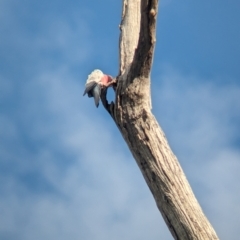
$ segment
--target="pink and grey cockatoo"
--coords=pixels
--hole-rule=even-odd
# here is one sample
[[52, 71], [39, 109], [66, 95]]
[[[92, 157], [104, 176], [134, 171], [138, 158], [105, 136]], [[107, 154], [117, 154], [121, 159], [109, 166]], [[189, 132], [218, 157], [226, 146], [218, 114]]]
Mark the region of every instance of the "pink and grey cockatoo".
[[115, 80], [109, 75], [104, 74], [101, 70], [96, 69], [89, 75], [85, 85], [85, 90], [83, 96], [87, 93], [88, 95], [88, 97], [94, 97], [94, 99], [96, 107], [100, 106], [99, 105], [99, 104], [101, 93], [102, 88], [107, 87], [108, 87], [114, 83], [115, 83]]

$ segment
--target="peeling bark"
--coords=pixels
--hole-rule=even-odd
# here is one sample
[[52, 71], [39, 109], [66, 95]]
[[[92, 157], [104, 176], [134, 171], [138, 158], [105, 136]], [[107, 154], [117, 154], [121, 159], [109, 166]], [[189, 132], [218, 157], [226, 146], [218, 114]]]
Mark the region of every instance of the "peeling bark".
[[158, 4], [158, 0], [123, 0], [123, 10], [122, 19], [120, 27], [121, 32], [120, 39], [120, 66], [119, 73], [115, 87], [116, 91], [116, 98], [115, 103], [108, 104], [106, 97], [106, 91], [104, 91], [101, 97], [103, 104], [112, 117], [120, 131], [137, 163], [152, 193], [158, 207], [174, 239], [187, 240], [205, 240], [218, 239], [217, 235], [203, 212], [195, 197], [183, 171], [176, 157], [171, 150], [163, 132], [151, 111], [150, 80], [150, 75], [156, 38], [156, 21]]

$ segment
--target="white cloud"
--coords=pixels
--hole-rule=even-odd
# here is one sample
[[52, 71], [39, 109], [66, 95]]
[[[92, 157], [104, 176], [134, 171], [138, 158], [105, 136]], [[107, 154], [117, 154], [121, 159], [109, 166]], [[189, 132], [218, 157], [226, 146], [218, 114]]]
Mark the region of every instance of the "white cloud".
[[[128, 154], [124, 153], [125, 147], [123, 142], [116, 142], [116, 132], [110, 133], [108, 126], [111, 120], [102, 109], [95, 109], [92, 99], [82, 98], [83, 85], [71, 76], [68, 71], [59, 70], [43, 74], [33, 80], [24, 82], [21, 91], [21, 101], [17, 119], [12, 119], [12, 126], [18, 129], [18, 137], [12, 142], [17, 147], [23, 148], [20, 155], [13, 151], [12, 164], [17, 166], [14, 171], [2, 176], [2, 182], [6, 183], [3, 194], [0, 199], [2, 238], [17, 239], [77, 239], [81, 238], [88, 239], [117, 239], [123, 237], [134, 239], [140, 239], [158, 236], [160, 230], [169, 236], [150, 194], [132, 157]], [[25, 177], [30, 173], [40, 174], [40, 180], [31, 177], [26, 181], [33, 181], [32, 187], [18, 176]], [[51, 187], [52, 191], [39, 189], [34, 181], [43, 181]], [[28, 140], [24, 145], [21, 138], [23, 132]], [[9, 153], [13, 145], [6, 146]], [[18, 128], [19, 121], [23, 126], [22, 130]], [[31, 151], [31, 145], [35, 146], [35, 150]], [[90, 112], [89, 107], [95, 111]], [[33, 141], [29, 146], [28, 141]]]

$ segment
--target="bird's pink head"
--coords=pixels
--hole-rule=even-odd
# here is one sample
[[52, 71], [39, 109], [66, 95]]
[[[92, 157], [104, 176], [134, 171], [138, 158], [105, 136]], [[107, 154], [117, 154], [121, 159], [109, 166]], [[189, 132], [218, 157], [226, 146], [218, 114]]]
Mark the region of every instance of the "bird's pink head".
[[105, 73], [101, 80], [101, 83], [104, 85], [108, 85], [106, 84], [112, 81], [112, 77], [109, 75], [105, 75]]

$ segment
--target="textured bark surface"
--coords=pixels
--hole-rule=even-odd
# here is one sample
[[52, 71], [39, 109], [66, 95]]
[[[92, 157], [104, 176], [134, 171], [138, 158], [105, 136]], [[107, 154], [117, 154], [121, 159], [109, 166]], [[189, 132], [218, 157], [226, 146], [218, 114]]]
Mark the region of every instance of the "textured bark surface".
[[202, 210], [194, 195], [182, 169], [176, 157], [171, 150], [164, 134], [151, 111], [150, 96], [150, 74], [152, 63], [155, 42], [156, 42], [155, 34], [158, 0], [123, 0], [123, 13], [120, 28], [121, 32], [120, 41], [120, 70], [117, 78], [115, 103], [108, 104], [105, 91], [102, 95], [102, 101], [105, 107], [114, 120], [134, 157], [152, 193], [158, 207], [166, 223], [174, 238], [183, 240], [194, 239], [210, 240], [218, 238], [214, 230]]

